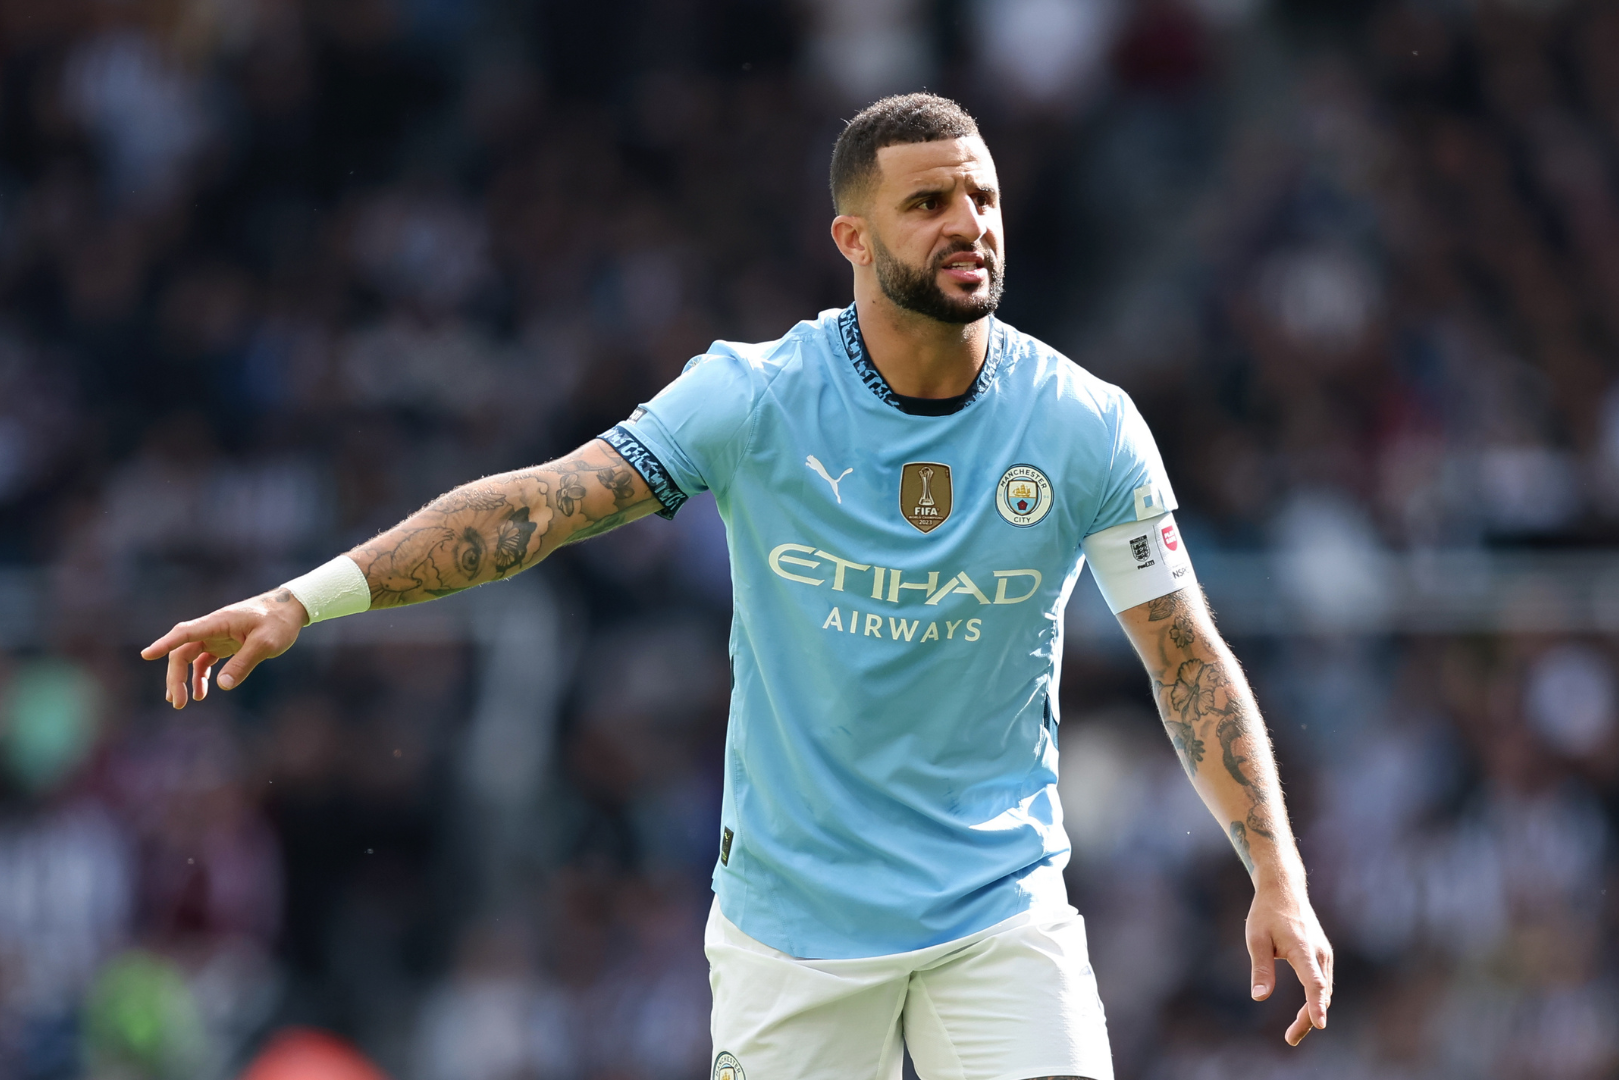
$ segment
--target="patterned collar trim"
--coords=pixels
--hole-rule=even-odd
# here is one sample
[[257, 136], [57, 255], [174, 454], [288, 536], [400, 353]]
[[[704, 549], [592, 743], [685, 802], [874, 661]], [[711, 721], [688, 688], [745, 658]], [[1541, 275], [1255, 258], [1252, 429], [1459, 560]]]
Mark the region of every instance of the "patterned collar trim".
[[[855, 305], [851, 304], [839, 315], [838, 324], [842, 341], [860, 379], [879, 399], [897, 410], [904, 411], [901, 403], [867, 353], [859, 326]], [[958, 411], [966, 408], [979, 397], [992, 381], [1000, 363], [1003, 350], [1003, 333], [999, 322], [992, 319], [989, 344], [984, 362], [977, 377], [965, 397]]]

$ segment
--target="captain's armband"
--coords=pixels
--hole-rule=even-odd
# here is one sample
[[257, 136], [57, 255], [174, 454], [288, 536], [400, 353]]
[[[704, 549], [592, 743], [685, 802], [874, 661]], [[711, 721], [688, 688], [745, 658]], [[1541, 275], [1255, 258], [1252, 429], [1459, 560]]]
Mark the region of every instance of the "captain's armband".
[[1195, 584], [1196, 579], [1185, 544], [1178, 531], [1172, 513], [1146, 520], [1129, 522], [1105, 529], [1084, 538], [1083, 550], [1105, 600], [1114, 614]]

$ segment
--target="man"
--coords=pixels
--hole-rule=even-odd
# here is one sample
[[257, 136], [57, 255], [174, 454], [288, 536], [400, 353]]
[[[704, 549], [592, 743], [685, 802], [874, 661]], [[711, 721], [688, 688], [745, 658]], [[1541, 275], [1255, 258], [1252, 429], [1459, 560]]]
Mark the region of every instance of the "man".
[[285, 652], [306, 622], [439, 597], [525, 569], [559, 547], [654, 512], [671, 517], [691, 494], [712, 489], [727, 526], [735, 593], [732, 700], [715, 892], [705, 943], [712, 966], [715, 1080], [897, 1077], [906, 1044], [922, 1077], [985, 1080], [1113, 1076], [1105, 1028], [1080, 917], [1067, 905], [1062, 873], [1069, 852], [1056, 795], [1056, 735], [1063, 610], [1085, 559], [1151, 675], [1161, 715], [1186, 772], [1236, 849], [1256, 886], [1246, 931], [1256, 1000], [1274, 990], [1276, 957], [1288, 960], [1307, 991], [1287, 1042], [1327, 1023], [1333, 956], [1309, 903], [1266, 732], [1241, 669], [1215, 630], [1171, 514], [1176, 504], [1150, 433], [1125, 394], [992, 317], [1001, 294], [1004, 254], [995, 166], [972, 118], [950, 100], [916, 93], [877, 102], [849, 123], [832, 153], [833, 239], [853, 267], [855, 302], [762, 345], [717, 344], [627, 421], [560, 461], [477, 481], [437, 499], [398, 526], [286, 586], [176, 627], [142, 654], [168, 658], [168, 698], [177, 707], [205, 694], [211, 666], [227, 657], [218, 682], [230, 690], [262, 660]]

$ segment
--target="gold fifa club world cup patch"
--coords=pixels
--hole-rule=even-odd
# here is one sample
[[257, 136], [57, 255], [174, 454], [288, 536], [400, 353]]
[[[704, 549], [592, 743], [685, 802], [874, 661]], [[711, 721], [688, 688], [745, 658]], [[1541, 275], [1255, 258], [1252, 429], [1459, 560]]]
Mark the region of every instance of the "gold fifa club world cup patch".
[[899, 499], [901, 512], [906, 521], [922, 532], [927, 533], [941, 525], [950, 515], [953, 503], [953, 492], [950, 466], [935, 462], [914, 462], [903, 465]]

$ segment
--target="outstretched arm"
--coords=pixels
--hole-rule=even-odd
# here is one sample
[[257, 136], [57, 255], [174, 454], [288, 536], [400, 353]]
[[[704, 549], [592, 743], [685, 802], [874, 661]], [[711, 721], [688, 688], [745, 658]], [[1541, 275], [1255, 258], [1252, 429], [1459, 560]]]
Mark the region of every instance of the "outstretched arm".
[[348, 553], [366, 577], [374, 607], [393, 607], [433, 599], [514, 574], [538, 562], [564, 544], [597, 535], [661, 508], [640, 475], [603, 441], [594, 440], [567, 457], [543, 465], [477, 480], [439, 497], [407, 519]]
[[[642, 477], [609, 444], [595, 439], [570, 455], [550, 463], [474, 481], [437, 498], [399, 524], [347, 553], [364, 576], [373, 607], [393, 607], [437, 598], [516, 573], [540, 561], [562, 545], [596, 535], [661, 509]], [[213, 663], [230, 656], [219, 677], [221, 687], [232, 690], [263, 660], [278, 656], [291, 646], [309, 617], [300, 601], [284, 586], [179, 625], [141, 652], [144, 659], [168, 658], [167, 701], [182, 709], [190, 696], [204, 698]]]
[[1287, 959], [1304, 986], [1307, 1000], [1285, 1036], [1295, 1046], [1312, 1027], [1325, 1027], [1333, 980], [1333, 953], [1308, 900], [1305, 871], [1290, 830], [1269, 737], [1242, 669], [1217, 631], [1201, 589], [1183, 589], [1119, 613], [1120, 621], [1149, 673], [1160, 716], [1184, 768], [1198, 792], [1231, 841], [1256, 887], [1245, 935], [1252, 960], [1253, 998], [1265, 1000], [1275, 987], [1274, 959]]

